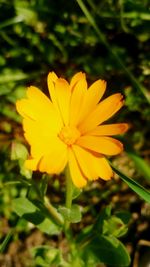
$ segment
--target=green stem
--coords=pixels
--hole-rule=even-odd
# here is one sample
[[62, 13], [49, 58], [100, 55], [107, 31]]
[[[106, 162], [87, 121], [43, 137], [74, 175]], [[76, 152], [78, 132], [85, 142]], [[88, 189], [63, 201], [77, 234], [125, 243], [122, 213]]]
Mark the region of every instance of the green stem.
[[[73, 187], [73, 185], [69, 169], [69, 168], [67, 165], [66, 171], [65, 175], [66, 173], [66, 207], [67, 209], [71, 209], [72, 203]], [[70, 223], [70, 222], [66, 220], [65, 223], [65, 231], [67, 231], [69, 227]]]
[[44, 201], [45, 205], [48, 210], [50, 214], [59, 225], [63, 225], [64, 222], [61, 216], [57, 211], [52, 205], [46, 196], [45, 198], [44, 196]]

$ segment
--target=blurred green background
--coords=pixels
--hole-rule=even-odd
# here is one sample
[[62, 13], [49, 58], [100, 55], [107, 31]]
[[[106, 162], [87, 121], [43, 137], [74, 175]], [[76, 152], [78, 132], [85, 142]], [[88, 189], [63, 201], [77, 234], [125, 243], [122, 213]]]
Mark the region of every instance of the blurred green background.
[[[54, 71], [59, 75], [68, 79], [78, 71], [86, 71], [89, 84], [95, 80], [101, 78], [107, 80], [108, 87], [106, 95], [121, 91], [125, 96], [125, 106], [117, 117], [115, 121], [126, 122], [130, 123], [130, 129], [124, 139], [126, 152], [120, 156], [114, 159], [114, 164], [128, 175], [136, 179], [144, 186], [148, 188], [150, 184], [150, 170], [149, 166], [150, 158], [150, 130], [149, 126], [150, 110], [149, 106], [150, 98], [149, 88], [150, 84], [150, 60], [149, 46], [150, 36], [149, 32], [150, 26], [150, 4], [148, 0], [105, 0], [65, 1], [59, 0], [55, 1], [47, 0], [0, 0], [0, 219], [0, 237], [2, 241], [12, 226], [17, 225], [17, 217], [13, 210], [11, 202], [14, 197], [25, 195], [25, 188], [17, 181], [28, 174], [20, 173], [17, 161], [11, 161], [12, 149], [12, 143], [15, 139], [20, 142], [24, 142], [20, 120], [15, 108], [15, 101], [23, 96], [28, 85], [38, 85], [45, 93], [47, 89], [46, 80], [49, 71]], [[100, 188], [97, 184], [91, 188], [86, 189], [80, 201], [86, 203], [85, 216], [85, 224], [87, 224], [89, 215], [91, 222], [98, 204], [113, 202], [114, 208], [121, 207], [126, 208], [134, 215], [131, 224], [134, 229], [136, 238], [127, 238], [127, 242], [137, 244], [141, 237], [142, 230], [139, 235], [137, 227], [143, 223], [147, 224], [149, 221], [150, 207], [143, 202], [123, 184], [117, 181], [117, 188], [112, 181], [107, 185], [102, 183]], [[33, 230], [24, 222], [19, 224], [14, 239], [9, 243], [19, 242], [20, 233], [25, 233], [24, 240]], [[54, 201], [59, 202], [62, 193], [57, 180], [56, 186], [50, 185]], [[0, 258], [1, 266], [5, 266], [8, 254], [16, 257], [17, 252], [13, 252], [10, 246]], [[87, 197], [93, 199], [99, 195], [99, 191], [95, 190], [101, 190], [102, 198], [92, 202], [86, 201]], [[21, 255], [12, 266], [32, 266], [21, 264]], [[134, 262], [135, 252], [131, 244], [132, 259]], [[38, 240], [35, 245], [43, 243]], [[92, 216], [87, 213], [92, 210]]]

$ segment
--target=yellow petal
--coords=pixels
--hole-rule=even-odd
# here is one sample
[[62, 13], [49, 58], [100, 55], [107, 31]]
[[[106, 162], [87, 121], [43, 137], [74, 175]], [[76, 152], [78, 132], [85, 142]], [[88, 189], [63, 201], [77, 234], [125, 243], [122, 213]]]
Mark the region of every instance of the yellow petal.
[[33, 121], [29, 119], [25, 119], [23, 120], [23, 124], [24, 134], [26, 139], [29, 143], [31, 145], [35, 144], [38, 147], [40, 147], [40, 144], [45, 144], [46, 148], [48, 148], [48, 144], [51, 144], [52, 140], [52, 138], [57, 139], [58, 139], [57, 134], [59, 131], [59, 129], [57, 123], [52, 121], [52, 125], [47, 119], [47, 125], [45, 120], [42, 120], [44, 121], [40, 123], [40, 122]]
[[26, 168], [30, 170], [34, 171], [38, 170], [38, 167], [37, 167], [40, 160], [39, 158], [33, 159], [35, 158], [31, 158], [31, 159], [26, 160], [24, 165], [25, 167]]
[[87, 182], [85, 177], [81, 171], [81, 170], [77, 162], [74, 154], [72, 150], [70, 148], [69, 150], [69, 159], [68, 164], [69, 162], [69, 168], [71, 176], [73, 182], [76, 187], [81, 188], [85, 186]]
[[65, 79], [60, 78], [56, 80], [55, 87], [55, 88], [57, 100], [58, 105], [64, 124], [67, 125], [69, 124], [69, 113], [70, 101], [71, 93], [70, 88], [68, 83]]
[[103, 80], [98, 80], [92, 84], [86, 92], [86, 94], [82, 105], [81, 108], [79, 116], [79, 123], [81, 123], [86, 116], [91, 113], [98, 103], [102, 97], [106, 89], [106, 82]]
[[94, 180], [99, 178], [99, 177], [105, 180], [106, 180], [110, 179], [113, 175], [113, 174], [112, 170], [106, 159], [102, 156], [98, 156], [94, 153], [88, 151], [76, 145], [74, 145], [73, 148], [76, 158], [81, 169], [85, 176], [90, 180]]
[[129, 127], [128, 124], [124, 123], [120, 123], [118, 124], [114, 124], [102, 125], [98, 126], [93, 130], [89, 132], [89, 135], [100, 136], [109, 136], [116, 135], [124, 133], [128, 130]]
[[[28, 98], [26, 99], [18, 100], [16, 104], [17, 111], [25, 118], [29, 118], [34, 121], [37, 121], [41, 123], [48, 123], [52, 124], [54, 120], [55, 121], [56, 121], [58, 125], [58, 127], [62, 126], [61, 118], [60, 118], [58, 113], [50, 100], [40, 90], [32, 86], [28, 88], [27, 93]], [[53, 124], [56, 125], [56, 123]]]
[[54, 72], [50, 72], [48, 75], [47, 80], [49, 93], [52, 101], [55, 106], [57, 106], [57, 100], [55, 88], [55, 82], [56, 82], [58, 78], [56, 74]]
[[79, 125], [79, 129], [81, 133], [85, 133], [88, 132], [93, 129], [100, 124], [107, 120], [115, 114], [123, 105], [123, 96], [119, 93], [117, 94], [111, 95], [111, 96], [106, 98], [106, 99], [99, 103], [93, 112], [91, 112], [89, 116]]
[[79, 80], [86, 79], [86, 77], [85, 73], [81, 72], [76, 73], [74, 76], [73, 76], [71, 80], [70, 85], [71, 90], [75, 89], [74, 88], [74, 87]]
[[72, 93], [70, 105], [70, 125], [72, 126], [76, 126], [79, 120], [80, 113], [81, 111], [81, 107], [83, 103], [84, 99], [87, 89], [87, 83], [85, 78], [83, 78], [79, 80], [74, 87], [74, 89]]
[[106, 180], [110, 180], [113, 176], [113, 172], [110, 165], [109, 164], [106, 158], [104, 157], [100, 157], [99, 160], [99, 166], [100, 166], [98, 170], [99, 176], [101, 179]]
[[19, 114], [24, 118], [29, 118], [34, 121], [36, 121], [37, 117], [37, 114], [35, 113], [33, 108], [31, 104], [30, 106], [30, 102], [26, 99], [20, 99], [22, 100], [18, 100], [16, 103], [16, 108]]
[[110, 155], [116, 155], [122, 152], [123, 148], [123, 147], [122, 143], [115, 139], [110, 137], [103, 137], [93, 136], [85, 135], [87, 136], [82, 136], [77, 140], [76, 144], [80, 146], [90, 150], [93, 151], [103, 154]]
[[48, 75], [48, 79], [50, 82], [50, 80], [55, 83], [58, 78], [58, 77], [55, 72], [53, 72], [53, 71], [49, 73]]
[[39, 158], [39, 157], [29, 159], [25, 161], [25, 166], [26, 168], [34, 171], [37, 170], [51, 174], [58, 174], [64, 170], [62, 169], [64, 169], [68, 159], [67, 148], [66, 146], [63, 150], [62, 147], [55, 147], [57, 148], [53, 151], [51, 151], [47, 154], [45, 154]]
[[51, 150], [48, 154], [44, 154], [44, 155], [41, 159], [38, 165], [38, 167], [39, 171], [48, 173], [49, 174], [57, 174], [61, 173], [64, 169], [67, 163], [68, 157], [67, 148], [66, 146], [63, 150], [62, 147], [56, 147], [56, 149], [52, 151]]
[[31, 154], [33, 158], [38, 157], [38, 158], [44, 155], [44, 154], [48, 154], [49, 152], [57, 150], [57, 148], [64, 150], [66, 146], [65, 143], [61, 141], [59, 137], [54, 133], [53, 133], [46, 128], [40, 128], [40, 125], [38, 124], [33, 124], [28, 121], [24, 121], [24, 125], [23, 126], [25, 131], [24, 135], [31, 147]]

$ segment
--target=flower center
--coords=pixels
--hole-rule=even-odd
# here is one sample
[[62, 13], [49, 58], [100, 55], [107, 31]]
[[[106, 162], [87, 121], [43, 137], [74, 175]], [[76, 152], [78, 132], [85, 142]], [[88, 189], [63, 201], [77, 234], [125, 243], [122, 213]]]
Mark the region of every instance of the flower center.
[[74, 144], [76, 140], [80, 137], [80, 133], [77, 128], [68, 126], [64, 126], [61, 130], [58, 136], [59, 136], [60, 139], [65, 143], [70, 146], [70, 145]]

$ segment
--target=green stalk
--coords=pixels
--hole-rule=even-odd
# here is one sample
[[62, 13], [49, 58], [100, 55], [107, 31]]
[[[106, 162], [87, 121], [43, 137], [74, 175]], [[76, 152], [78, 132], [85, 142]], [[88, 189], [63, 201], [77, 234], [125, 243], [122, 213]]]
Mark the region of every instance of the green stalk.
[[[66, 207], [67, 209], [71, 209], [72, 203], [73, 189], [73, 185], [69, 169], [68, 165], [66, 168], [65, 176], [66, 174]], [[67, 231], [70, 225], [70, 222], [66, 220], [65, 223], [65, 231]]]
[[150, 98], [147, 91], [145, 87], [139, 83], [139, 82], [134, 76], [127, 68], [122, 61], [118, 55], [112, 48], [109, 44], [105, 36], [101, 30], [98, 27], [93, 17], [85, 5], [82, 0], [76, 0], [81, 9], [88, 20], [90, 24], [91, 24], [98, 36], [100, 40], [105, 46], [109, 52], [120, 66], [124, 71], [131, 81], [134, 86], [141, 92], [149, 104], [150, 102]]
[[61, 216], [57, 211], [52, 205], [47, 197], [44, 197], [44, 202], [45, 206], [49, 212], [50, 214], [59, 225], [63, 225], [64, 222]]

